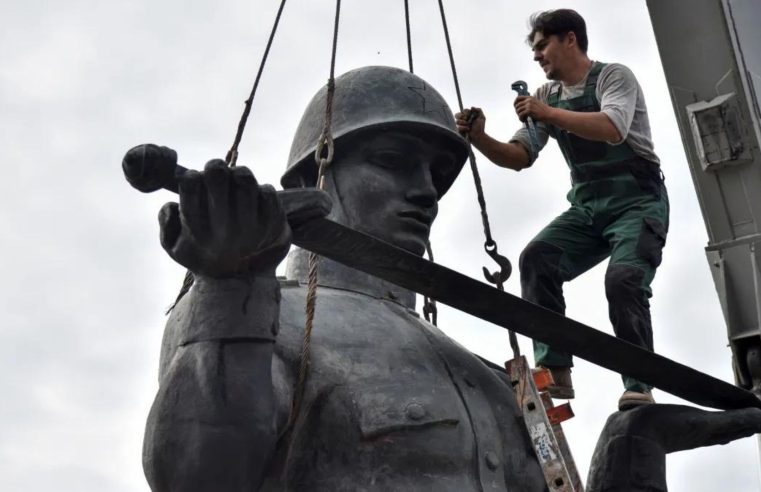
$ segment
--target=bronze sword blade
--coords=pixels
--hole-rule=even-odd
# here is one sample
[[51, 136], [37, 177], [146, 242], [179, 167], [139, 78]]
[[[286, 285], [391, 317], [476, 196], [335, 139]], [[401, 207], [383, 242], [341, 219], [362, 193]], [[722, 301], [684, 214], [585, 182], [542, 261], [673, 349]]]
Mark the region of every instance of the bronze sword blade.
[[298, 225], [293, 231], [294, 243], [300, 247], [431, 298], [484, 320], [556, 347], [597, 365], [637, 379], [698, 405], [724, 410], [751, 407], [761, 408], [761, 401], [753, 393], [558, 314], [440, 265], [433, 263], [383, 241], [324, 218], [320, 218]]

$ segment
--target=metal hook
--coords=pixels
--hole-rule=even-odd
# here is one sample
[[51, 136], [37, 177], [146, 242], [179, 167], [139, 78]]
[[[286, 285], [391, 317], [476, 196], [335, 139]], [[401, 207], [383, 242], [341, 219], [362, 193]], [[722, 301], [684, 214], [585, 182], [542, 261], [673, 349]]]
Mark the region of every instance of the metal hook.
[[492, 273], [485, 267], [483, 267], [483, 272], [487, 281], [496, 285], [501, 288], [503, 283], [509, 278], [512, 272], [512, 266], [510, 261], [504, 256], [498, 253], [496, 242], [492, 241], [487, 241], [484, 245], [485, 252], [499, 265], [500, 270]]

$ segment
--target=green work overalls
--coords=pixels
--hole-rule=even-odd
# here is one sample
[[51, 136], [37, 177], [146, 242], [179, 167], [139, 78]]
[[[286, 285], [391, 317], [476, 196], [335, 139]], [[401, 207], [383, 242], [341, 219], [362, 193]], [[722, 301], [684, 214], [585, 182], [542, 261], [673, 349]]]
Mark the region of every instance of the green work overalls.
[[[521, 283], [523, 298], [560, 313], [566, 312], [561, 285], [588, 270], [610, 256], [605, 278], [606, 297], [609, 303], [609, 316], [617, 337], [653, 351], [653, 341], [648, 299], [652, 294], [650, 286], [659, 265], [668, 227], [669, 204], [659, 165], [639, 157], [626, 142], [616, 145], [587, 140], [550, 125], [550, 133], [557, 141], [571, 171], [572, 187], [567, 197], [572, 207], [555, 219], [536, 236], [523, 251], [520, 260]], [[558, 83], [551, 88], [547, 103], [551, 106], [574, 111], [600, 112], [600, 105], [595, 93], [598, 76], [604, 65], [596, 62], [589, 74], [582, 96], [561, 101], [562, 84]], [[569, 367], [573, 365], [571, 355], [535, 341], [534, 348], [536, 364], [548, 367]], [[623, 376], [626, 390], [645, 391], [651, 388], [636, 380]]]

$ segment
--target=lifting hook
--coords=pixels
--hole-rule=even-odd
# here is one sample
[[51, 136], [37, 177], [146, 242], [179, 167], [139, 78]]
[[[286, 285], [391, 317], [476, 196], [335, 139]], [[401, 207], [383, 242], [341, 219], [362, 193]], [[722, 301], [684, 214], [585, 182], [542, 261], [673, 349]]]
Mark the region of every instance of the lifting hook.
[[512, 266], [510, 261], [504, 256], [498, 253], [496, 241], [491, 240], [487, 240], [484, 245], [484, 248], [487, 254], [497, 263], [501, 270], [492, 273], [485, 267], [483, 267], [483, 272], [487, 281], [496, 285], [501, 290], [503, 290], [503, 284], [510, 276], [512, 272]]

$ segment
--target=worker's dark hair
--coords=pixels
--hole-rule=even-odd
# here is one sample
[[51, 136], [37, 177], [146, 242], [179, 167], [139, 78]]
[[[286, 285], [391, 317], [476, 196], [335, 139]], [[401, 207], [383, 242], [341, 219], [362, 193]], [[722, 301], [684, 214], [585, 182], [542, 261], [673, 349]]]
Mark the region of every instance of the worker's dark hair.
[[529, 25], [531, 30], [527, 38], [528, 45], [533, 46], [533, 40], [534, 36], [538, 31], [546, 37], [553, 35], [557, 35], [562, 38], [570, 32], [574, 32], [579, 47], [583, 53], [587, 53], [588, 41], [585, 21], [576, 11], [569, 9], [558, 9], [534, 13], [529, 20]]

